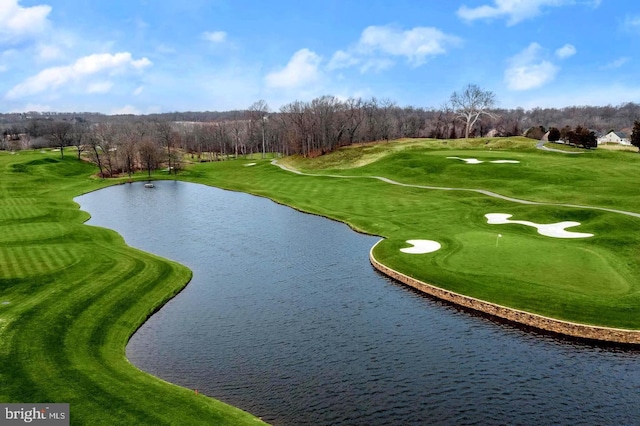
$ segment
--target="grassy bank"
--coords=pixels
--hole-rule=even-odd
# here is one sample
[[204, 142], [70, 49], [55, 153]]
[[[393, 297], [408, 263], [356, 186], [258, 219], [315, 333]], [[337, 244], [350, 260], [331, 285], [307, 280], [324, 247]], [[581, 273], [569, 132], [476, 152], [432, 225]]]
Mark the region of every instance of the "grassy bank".
[[158, 306], [181, 290], [191, 277], [188, 268], [127, 247], [121, 237], [112, 231], [83, 225], [87, 217], [72, 200], [74, 196], [105, 186], [106, 182], [90, 178], [95, 171], [92, 166], [70, 158], [60, 160], [58, 155], [22, 152], [16, 155], [0, 153], [0, 384], [0, 402], [70, 402], [72, 424], [100, 425], [217, 424], [261, 424], [259, 420], [246, 413], [217, 401], [165, 382], [138, 370], [127, 361], [124, 351], [129, 337]]

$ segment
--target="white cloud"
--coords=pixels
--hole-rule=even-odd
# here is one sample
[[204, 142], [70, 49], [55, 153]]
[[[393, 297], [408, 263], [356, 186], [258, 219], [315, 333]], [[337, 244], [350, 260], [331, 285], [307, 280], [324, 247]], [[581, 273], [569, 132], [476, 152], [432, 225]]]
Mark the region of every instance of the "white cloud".
[[202, 38], [208, 41], [215, 43], [221, 43], [225, 41], [227, 37], [227, 33], [223, 31], [215, 31], [213, 32], [205, 32], [202, 34]]
[[556, 56], [561, 59], [564, 59], [572, 56], [576, 54], [577, 52], [576, 48], [573, 45], [569, 44], [565, 44], [564, 46], [556, 50]]
[[602, 67], [600, 68], [607, 70], [620, 68], [628, 62], [629, 62], [631, 58], [629, 57], [621, 57], [609, 63]]
[[143, 86], [140, 86], [136, 88], [133, 93], [134, 96], [138, 96], [143, 92], [144, 88]]
[[369, 26], [362, 33], [358, 42], [346, 51], [342, 50], [335, 52], [327, 67], [330, 70], [352, 67], [359, 64], [362, 73], [371, 70], [381, 71], [394, 65], [393, 57], [404, 57], [412, 66], [416, 67], [424, 64], [429, 57], [445, 54], [449, 48], [459, 45], [462, 41], [457, 37], [446, 34], [436, 28], [430, 27], [416, 27], [409, 30], [403, 30], [393, 26]]
[[484, 5], [473, 8], [470, 8], [465, 5], [461, 6], [457, 11], [457, 15], [464, 20], [469, 21], [473, 21], [479, 19], [489, 19], [506, 17], [508, 26], [514, 25], [522, 21], [538, 16], [541, 12], [541, 7], [555, 7], [573, 3], [572, 0], [494, 0], [494, 5]]
[[7, 50], [0, 53], [0, 72], [4, 72], [9, 70], [10, 69], [9, 64], [11, 64], [13, 60], [16, 56], [18, 51], [11, 49]]
[[334, 54], [328, 64], [326, 69], [332, 70], [346, 68], [350, 67], [359, 63], [361, 61], [353, 55], [347, 52], [342, 50], [337, 50]]
[[47, 60], [51, 60], [59, 58], [62, 56], [62, 51], [59, 47], [52, 45], [43, 45], [38, 45], [38, 54], [41, 59]]
[[153, 64], [146, 58], [134, 60], [129, 52], [121, 52], [114, 54], [95, 54], [83, 57], [79, 59], [71, 65], [54, 67], [48, 68], [25, 80], [12, 88], [6, 95], [6, 99], [14, 99], [59, 88], [59, 87], [72, 82], [76, 83], [94, 75], [107, 74], [111, 76], [122, 73], [130, 69], [137, 70], [141, 70]]
[[15, 43], [38, 35], [44, 32], [50, 26], [47, 17], [52, 9], [49, 5], [41, 5], [29, 7], [22, 7], [18, 4], [18, 0], [0, 0], [0, 43]]
[[371, 70], [375, 72], [380, 72], [390, 68], [395, 64], [391, 59], [387, 58], [369, 58], [362, 63], [360, 67], [360, 72], [364, 74], [365, 73]]
[[268, 74], [265, 79], [268, 87], [273, 88], [299, 88], [319, 80], [321, 75], [319, 68], [322, 59], [316, 53], [304, 48], [294, 53], [294, 54], [286, 66], [280, 70]]
[[423, 64], [428, 56], [434, 56], [446, 53], [446, 47], [452, 44], [456, 44], [460, 41], [456, 37], [447, 35], [435, 28], [429, 27], [417, 27], [410, 30], [403, 31], [393, 27], [387, 26], [370, 26], [363, 31], [358, 46], [358, 50], [368, 53], [373, 53], [378, 52], [394, 56], [405, 56], [411, 64], [417, 66]]
[[548, 61], [541, 59], [542, 53], [542, 47], [536, 43], [532, 43], [521, 52], [509, 59], [509, 66], [505, 71], [504, 78], [509, 90], [519, 91], [528, 90], [540, 87], [552, 81], [559, 70], [557, 66]]

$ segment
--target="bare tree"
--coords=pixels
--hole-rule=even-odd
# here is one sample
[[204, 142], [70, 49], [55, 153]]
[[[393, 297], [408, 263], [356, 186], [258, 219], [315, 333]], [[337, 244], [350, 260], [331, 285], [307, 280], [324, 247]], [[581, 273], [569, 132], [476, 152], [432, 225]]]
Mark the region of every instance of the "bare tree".
[[139, 149], [138, 145], [150, 138], [150, 130], [147, 123], [137, 119], [135, 122], [127, 123], [120, 127], [118, 148], [118, 152], [122, 159], [124, 167], [130, 179], [132, 174], [136, 169], [136, 153], [139, 153]]
[[240, 141], [240, 135], [242, 128], [242, 120], [238, 117], [238, 113], [234, 111], [233, 120], [231, 126], [234, 138], [234, 153], [236, 160], [238, 157], [238, 152]]
[[363, 102], [361, 98], [353, 99], [355, 98], [349, 98], [346, 102], [347, 128], [346, 130], [348, 135], [349, 140], [349, 144], [353, 144], [357, 133], [365, 117], [363, 109]]
[[101, 157], [102, 153], [102, 149], [100, 146], [100, 140], [97, 134], [97, 125], [96, 127], [89, 129], [85, 139], [90, 149], [89, 153], [90, 157], [95, 163], [99, 167], [100, 173], [100, 177], [105, 178], [104, 170]]
[[380, 103], [380, 107], [378, 110], [378, 119], [380, 134], [381, 138], [387, 141], [391, 139], [395, 136], [392, 131], [393, 127], [393, 120], [392, 111], [397, 107], [395, 103], [389, 99], [382, 99]]
[[138, 145], [138, 152], [144, 167], [147, 170], [149, 178], [151, 175], [151, 171], [157, 168], [161, 157], [160, 149], [154, 142], [150, 137], [145, 137]]
[[[265, 121], [267, 120], [267, 116], [269, 112], [269, 107], [266, 101], [262, 100], [253, 103], [248, 109], [248, 116], [250, 121], [251, 135], [252, 137], [257, 134], [261, 133], [262, 145], [262, 159], [265, 155]], [[258, 130], [256, 125], [259, 121], [261, 124], [260, 126], [261, 132], [254, 132]]]
[[170, 122], [166, 121], [157, 121], [155, 124], [155, 132], [160, 145], [167, 147], [168, 165], [169, 174], [173, 172], [177, 175], [177, 165], [178, 159], [172, 151], [172, 147], [174, 147], [178, 138], [177, 132], [173, 128]]
[[71, 143], [77, 148], [78, 161], [81, 159], [81, 155], [85, 148], [85, 145], [88, 133], [88, 125], [83, 122], [77, 122], [72, 125], [69, 138]]
[[109, 177], [113, 176], [116, 168], [115, 163], [114, 153], [116, 149], [116, 126], [113, 124], [108, 122], [106, 123], [100, 123], [92, 129], [92, 135], [90, 139], [90, 143], [92, 150], [92, 155], [101, 171], [101, 176], [105, 177], [105, 168]]
[[496, 115], [489, 111], [496, 104], [494, 92], [484, 91], [474, 84], [469, 84], [460, 93], [455, 92], [451, 95], [450, 102], [460, 120], [466, 123], [465, 132], [465, 138], [468, 138], [471, 129], [482, 115], [485, 115], [493, 118]]
[[630, 141], [632, 145], [639, 148], [639, 153], [640, 151], [640, 121], [636, 120], [634, 122], [633, 129], [631, 135]]
[[64, 158], [64, 147], [70, 144], [71, 136], [72, 125], [70, 122], [62, 121], [55, 121], [50, 124], [49, 129], [49, 136], [51, 139], [52, 143], [59, 147], [61, 154], [61, 158]]

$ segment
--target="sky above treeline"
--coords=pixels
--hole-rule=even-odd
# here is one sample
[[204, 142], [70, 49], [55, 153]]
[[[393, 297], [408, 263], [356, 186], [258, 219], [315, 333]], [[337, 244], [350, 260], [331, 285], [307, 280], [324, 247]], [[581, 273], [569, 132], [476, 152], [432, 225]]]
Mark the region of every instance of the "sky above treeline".
[[562, 107], [576, 105], [617, 105], [640, 100], [640, 1], [624, 0], [169, 0], [0, 0], [0, 112], [41, 111], [76, 111], [142, 114], [177, 111], [220, 111], [246, 108], [263, 98], [274, 112], [291, 101], [308, 101], [321, 95], [389, 99], [401, 106], [439, 108], [468, 83], [495, 93], [499, 108]]

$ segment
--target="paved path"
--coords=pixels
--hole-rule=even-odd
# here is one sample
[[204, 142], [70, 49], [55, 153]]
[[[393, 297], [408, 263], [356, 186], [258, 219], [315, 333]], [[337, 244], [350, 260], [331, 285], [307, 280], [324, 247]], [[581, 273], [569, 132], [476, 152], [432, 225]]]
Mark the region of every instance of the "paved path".
[[559, 203], [548, 203], [525, 200], [506, 196], [490, 191], [479, 189], [461, 188], [441, 187], [422, 185], [401, 183], [385, 177], [377, 176], [352, 176], [338, 175], [318, 174], [304, 173], [298, 170], [279, 164], [276, 160], [272, 160], [271, 164], [275, 165], [286, 171], [306, 176], [342, 178], [347, 179], [376, 179], [391, 184], [400, 186], [433, 190], [456, 191], [466, 191], [478, 193], [491, 197], [522, 204], [529, 205], [551, 206], [598, 210], [616, 213], [640, 218], [640, 213], [631, 212], [620, 210], [591, 206], [587, 206]]
[[545, 145], [545, 141], [540, 140], [535, 147], [541, 150], [560, 153], [569, 154], [584, 154], [584, 152], [568, 151], [546, 147]]

